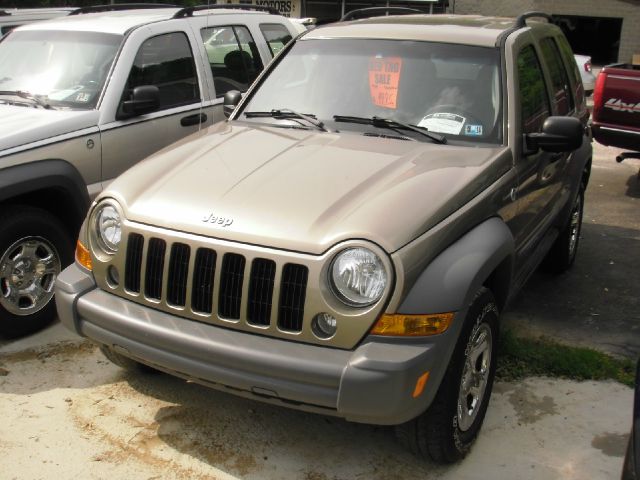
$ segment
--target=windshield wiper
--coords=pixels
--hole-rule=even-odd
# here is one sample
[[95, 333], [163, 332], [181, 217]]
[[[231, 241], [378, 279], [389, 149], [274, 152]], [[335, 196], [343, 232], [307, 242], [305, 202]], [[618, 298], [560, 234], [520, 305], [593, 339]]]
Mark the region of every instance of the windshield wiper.
[[245, 112], [244, 114], [246, 118], [252, 118], [269, 117], [279, 119], [284, 119], [303, 120], [305, 121], [319, 130], [324, 132], [328, 132], [322, 121], [317, 120], [313, 114], [303, 114], [287, 108], [283, 109], [273, 109], [269, 111], [261, 111]]
[[334, 115], [333, 118], [336, 122], [344, 122], [361, 124], [373, 126], [377, 128], [387, 128], [393, 130], [409, 130], [420, 134], [430, 139], [434, 142], [440, 144], [447, 144], [447, 139], [442, 135], [430, 132], [429, 132], [427, 128], [401, 122], [394, 120], [375, 116], [371, 117], [345, 116], [341, 115]]
[[38, 96], [24, 91], [16, 90], [14, 91], [0, 91], [0, 95], [5, 95], [16, 96], [25, 99], [29, 100], [46, 109], [54, 109], [51, 105], [42, 99]]

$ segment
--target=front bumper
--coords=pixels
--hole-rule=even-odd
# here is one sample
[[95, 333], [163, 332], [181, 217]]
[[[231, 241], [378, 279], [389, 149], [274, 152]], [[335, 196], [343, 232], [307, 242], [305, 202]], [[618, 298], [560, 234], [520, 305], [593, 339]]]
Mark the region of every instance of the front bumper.
[[[343, 350], [294, 342], [236, 331], [178, 317], [140, 305], [98, 289], [92, 276], [74, 264], [60, 274], [56, 283], [56, 302], [60, 319], [64, 325], [77, 333], [138, 361], [190, 380], [239, 395], [303, 410], [338, 416], [352, 421], [386, 425], [403, 423], [422, 413], [432, 401], [447, 365], [449, 348], [441, 344], [449, 342], [447, 333], [427, 339], [406, 339], [402, 341], [369, 337], [355, 350]], [[426, 388], [420, 397], [412, 398], [416, 382], [426, 371], [430, 372]]]

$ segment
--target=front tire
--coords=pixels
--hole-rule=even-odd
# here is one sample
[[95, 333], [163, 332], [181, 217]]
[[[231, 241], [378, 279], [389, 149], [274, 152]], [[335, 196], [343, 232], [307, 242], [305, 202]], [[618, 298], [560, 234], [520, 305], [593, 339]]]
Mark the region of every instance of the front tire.
[[467, 454], [478, 435], [485, 416], [495, 376], [498, 335], [498, 310], [492, 293], [483, 287], [477, 293], [470, 307], [458, 341], [446, 373], [431, 406], [420, 416], [395, 428], [400, 441], [415, 454], [438, 463], [452, 463], [461, 459]]
[[55, 318], [54, 287], [55, 281], [61, 270], [73, 261], [73, 242], [60, 221], [44, 210], [27, 206], [7, 206], [8, 212], [0, 215], [0, 274], [0, 335], [7, 337], [15, 337], [29, 334], [46, 326]]

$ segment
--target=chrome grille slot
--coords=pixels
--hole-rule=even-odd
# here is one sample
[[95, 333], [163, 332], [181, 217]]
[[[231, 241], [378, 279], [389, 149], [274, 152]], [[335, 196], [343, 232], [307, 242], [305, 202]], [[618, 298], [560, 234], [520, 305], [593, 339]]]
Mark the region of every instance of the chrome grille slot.
[[166, 248], [166, 241], [156, 238], [151, 238], [149, 242], [146, 263], [145, 290], [145, 296], [151, 299], [160, 300], [162, 295], [162, 286], [164, 263]]
[[182, 243], [174, 243], [171, 247], [167, 285], [167, 302], [175, 306], [184, 307], [186, 302], [186, 294], [190, 253], [190, 247]]
[[288, 263], [283, 268], [280, 292], [278, 322], [278, 327], [284, 330], [298, 332], [302, 330], [306, 292], [308, 276], [308, 268], [302, 265]]
[[219, 298], [218, 313], [220, 317], [230, 319], [240, 319], [240, 312], [245, 265], [246, 261], [244, 256], [232, 253], [228, 253], [223, 256], [221, 271], [220, 289]]
[[129, 233], [126, 256], [125, 281], [125, 289], [136, 294], [140, 292], [142, 262], [143, 254], [144, 238], [142, 235], [135, 233]]
[[276, 265], [274, 261], [262, 258], [255, 258], [252, 263], [250, 277], [247, 312], [247, 319], [248, 323], [266, 326], [270, 325], [272, 302]]
[[213, 310], [213, 289], [217, 255], [215, 251], [207, 248], [197, 248], [193, 275], [192, 292], [192, 309], [196, 312], [207, 314], [211, 314]]

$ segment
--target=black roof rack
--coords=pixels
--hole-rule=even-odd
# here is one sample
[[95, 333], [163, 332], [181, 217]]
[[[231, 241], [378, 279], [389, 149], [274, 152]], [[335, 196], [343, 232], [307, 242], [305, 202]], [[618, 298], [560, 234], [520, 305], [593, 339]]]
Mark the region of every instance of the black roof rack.
[[280, 15], [279, 11], [272, 7], [263, 5], [241, 4], [214, 4], [212, 5], [202, 5], [183, 8], [174, 14], [173, 18], [181, 18], [193, 16], [193, 13], [197, 11], [222, 9], [235, 9], [244, 10], [261, 11], [276, 15]]
[[367, 8], [358, 9], [347, 12], [339, 21], [342, 22], [357, 19], [380, 16], [391, 13], [394, 14], [404, 15], [415, 14], [424, 14], [425, 12], [417, 9], [405, 7], [369, 7]]
[[0, 16], [10, 16], [11, 14], [3, 10], [0, 10]]
[[156, 3], [125, 3], [121, 4], [98, 5], [76, 8], [78, 9], [72, 11], [69, 15], [78, 15], [82, 14], [104, 12], [137, 9], [171, 8], [175, 8], [179, 5]]
[[553, 23], [552, 17], [548, 14], [543, 12], [535, 11], [530, 11], [522, 14], [517, 17], [515, 25], [516, 28], [522, 28], [527, 27], [526, 20], [533, 17], [539, 17], [547, 19], [548, 23]]

